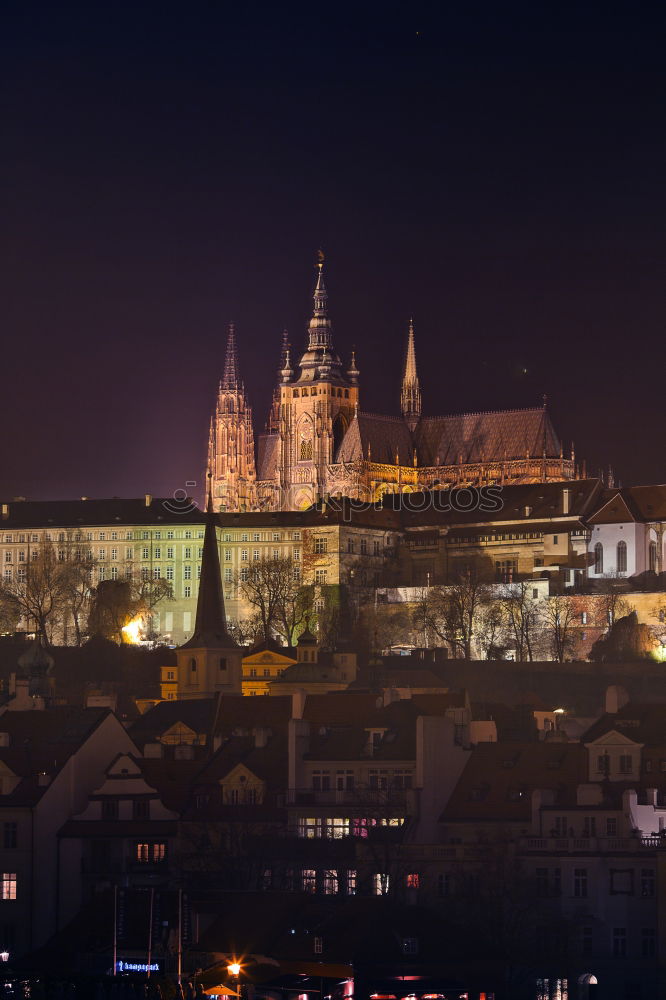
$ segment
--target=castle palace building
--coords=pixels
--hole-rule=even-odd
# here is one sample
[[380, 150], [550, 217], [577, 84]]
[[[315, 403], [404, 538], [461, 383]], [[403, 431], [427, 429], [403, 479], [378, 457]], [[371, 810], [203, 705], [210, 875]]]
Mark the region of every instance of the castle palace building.
[[281, 363], [265, 432], [259, 435], [255, 454], [252, 413], [238, 369], [234, 326], [230, 326], [224, 372], [210, 429], [207, 467], [216, 510], [301, 510], [327, 496], [343, 496], [376, 502], [384, 494], [484, 484], [524, 484], [578, 479], [574, 453], [566, 459], [545, 405], [539, 408], [424, 417], [416, 360], [414, 328], [410, 320], [401, 392], [401, 417], [364, 413], [360, 399], [360, 375], [353, 352], [349, 366], [344, 366], [334, 347], [321, 259], [319, 261], [306, 351], [295, 361], [284, 334]]

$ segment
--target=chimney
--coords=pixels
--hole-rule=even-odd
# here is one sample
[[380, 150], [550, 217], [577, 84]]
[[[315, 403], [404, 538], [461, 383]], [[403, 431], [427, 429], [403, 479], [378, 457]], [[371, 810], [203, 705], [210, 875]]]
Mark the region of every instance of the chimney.
[[570, 512], [570, 492], [571, 492], [569, 488], [564, 488], [562, 492], [562, 513], [567, 516]]
[[259, 749], [266, 747], [271, 735], [271, 731], [265, 727], [258, 726], [258, 727], [253, 728], [252, 732], [255, 748]]
[[9, 504], [3, 502], [2, 507], [2, 519], [6, 521], [9, 517]]
[[152, 495], [148, 493], [146, 493], [144, 498], [145, 500], [145, 505], [147, 508], [151, 506], [152, 500]]
[[629, 697], [625, 688], [620, 685], [611, 685], [606, 689], [605, 700], [605, 712], [608, 714], [617, 714], [622, 707], [628, 703]]
[[293, 719], [302, 719], [305, 705], [306, 693], [305, 689], [298, 689], [292, 692], [292, 710], [291, 714]]

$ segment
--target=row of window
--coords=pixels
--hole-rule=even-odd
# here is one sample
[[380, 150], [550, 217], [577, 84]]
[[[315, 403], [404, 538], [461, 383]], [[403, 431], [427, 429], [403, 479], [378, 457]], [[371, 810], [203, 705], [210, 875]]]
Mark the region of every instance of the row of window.
[[[609, 873], [609, 893], [619, 895], [635, 895], [634, 878], [635, 874], [633, 869], [611, 869]], [[655, 897], [656, 879], [655, 869], [645, 868], [640, 870], [637, 889], [640, 896], [644, 898], [651, 898]], [[577, 898], [587, 898], [589, 884], [588, 869], [580, 867], [573, 870], [572, 891], [573, 896]], [[561, 880], [560, 869], [552, 869], [553, 888], [561, 889]], [[545, 869], [537, 869], [537, 888], [543, 887], [543, 879], [547, 877]]]
[[[627, 546], [625, 541], [621, 540], [616, 544], [616, 559], [615, 570], [619, 573], [627, 573]], [[604, 547], [601, 542], [597, 542], [594, 547], [594, 574], [603, 574], [604, 570]], [[658, 567], [658, 550], [657, 543], [653, 541], [649, 543], [648, 554], [648, 567], [651, 572], [656, 572]]]
[[[160, 530], [115, 531], [99, 531], [96, 536], [92, 531], [83, 532], [79, 530], [71, 534], [61, 531], [56, 533], [45, 532], [44, 541], [51, 542], [82, 541], [131, 540], [148, 539], [159, 540], [163, 537], [168, 540], [181, 539], [204, 538], [204, 529], [186, 529], [182, 532], [171, 528], [165, 531]], [[38, 543], [40, 539], [39, 533], [6, 533], [3, 540], [7, 544], [15, 544]]]
[[[228, 532], [224, 532], [223, 539], [224, 543], [236, 541], [247, 542], [251, 540], [256, 542], [263, 541], [268, 541], [279, 542], [283, 541], [283, 534], [280, 532], [256, 531], [251, 533], [247, 532], [236, 533]], [[286, 531], [286, 540], [300, 541], [302, 537], [300, 530]]]
[[[408, 789], [412, 787], [413, 772], [406, 769], [373, 769], [368, 770], [368, 785], [371, 790]], [[354, 790], [355, 784], [355, 776], [353, 771], [339, 769], [333, 775], [330, 770], [322, 769], [315, 769], [312, 773], [312, 789], [316, 791], [329, 791], [334, 787], [336, 791]], [[381, 734], [374, 733], [372, 737], [379, 737], [375, 743], [381, 742]]]
[[371, 829], [380, 827], [399, 828], [404, 824], [404, 817], [389, 817], [385, 818], [369, 817], [355, 817], [351, 818], [339, 817], [298, 817], [298, 834], [299, 838], [316, 839], [340, 839], [350, 836], [366, 838]]

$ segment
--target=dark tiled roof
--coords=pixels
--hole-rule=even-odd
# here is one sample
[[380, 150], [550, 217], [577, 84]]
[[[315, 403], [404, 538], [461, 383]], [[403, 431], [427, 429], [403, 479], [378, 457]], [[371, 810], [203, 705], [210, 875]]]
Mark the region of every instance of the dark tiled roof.
[[338, 451], [336, 462], [352, 462], [362, 460], [385, 464], [396, 464], [396, 453], [399, 457], [399, 465], [411, 465], [413, 460], [414, 441], [407, 425], [401, 418], [374, 414], [359, 413], [348, 429]]
[[666, 741], [666, 703], [649, 704], [628, 702], [615, 714], [607, 713], [602, 716], [581, 736], [581, 742], [586, 743], [592, 742], [608, 732], [615, 730], [633, 741], [650, 747], [663, 745]]
[[154, 525], [161, 522], [165, 524], [202, 524], [205, 516], [191, 500], [179, 502], [171, 498], [151, 498], [147, 505], [144, 498], [111, 498], [99, 499], [52, 501], [4, 501], [8, 506], [8, 516], [0, 521], [0, 530], [7, 530], [36, 527], [73, 528], [85, 525]]
[[[401, 521], [405, 528], [445, 524], [463, 525], [474, 524], [525, 524], [525, 530], [542, 530], [553, 519], [560, 519], [563, 530], [568, 530], [584, 518], [593, 507], [600, 487], [599, 479], [576, 481], [495, 486], [491, 495], [473, 488], [461, 490], [436, 490], [418, 493], [385, 495], [383, 501], [384, 507], [401, 512]], [[564, 514], [564, 490], [568, 490], [568, 514]]]
[[644, 521], [661, 520], [666, 518], [666, 485], [648, 485], [617, 489], [606, 489], [602, 491], [594, 512], [589, 519], [592, 524], [628, 523], [634, 521]]
[[146, 713], [138, 718], [130, 729], [130, 735], [137, 744], [142, 746], [146, 743], [155, 741], [175, 724], [181, 722], [197, 733], [210, 733], [215, 715], [216, 698], [201, 698], [159, 702]]
[[261, 695], [251, 697], [226, 695], [220, 698], [213, 726], [214, 735], [228, 736], [245, 730], [249, 735], [254, 727], [263, 727], [272, 730], [275, 734], [278, 730], [286, 728], [291, 717], [292, 699], [290, 695], [275, 696]]
[[430, 466], [464, 464], [525, 458], [528, 453], [532, 457], [546, 456], [552, 458], [560, 457], [560, 444], [546, 409], [534, 409], [499, 411], [423, 418], [416, 428], [415, 434], [420, 465]]
[[0, 746], [0, 760], [16, 775], [22, 778], [12, 793], [2, 797], [3, 804], [11, 805], [36, 802], [49, 787], [38, 783], [38, 775], [43, 772], [52, 779], [99, 725], [111, 714], [107, 709], [95, 708], [82, 709], [66, 706], [40, 711], [6, 711], [0, 718], [0, 733], [8, 734], [9, 746]]
[[556, 804], [575, 803], [577, 785], [587, 780], [585, 748], [579, 743], [569, 743], [544, 741], [536, 743], [483, 743], [475, 747], [441, 817], [442, 821], [508, 821], [529, 823], [531, 815], [531, 794], [534, 789], [553, 789], [556, 794]]

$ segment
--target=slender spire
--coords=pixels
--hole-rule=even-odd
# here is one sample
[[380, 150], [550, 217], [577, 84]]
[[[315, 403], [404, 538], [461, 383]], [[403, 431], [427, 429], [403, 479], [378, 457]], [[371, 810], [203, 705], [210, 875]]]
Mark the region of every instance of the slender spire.
[[241, 389], [241, 382], [238, 373], [237, 353], [236, 349], [235, 326], [233, 322], [230, 322], [228, 332], [224, 371], [220, 387], [224, 390], [230, 390], [232, 391]]
[[350, 365], [347, 371], [347, 376], [351, 384], [354, 385], [358, 384], [358, 381], [360, 373], [356, 363], [355, 350], [352, 348]]
[[206, 518], [195, 626], [194, 632], [190, 640], [181, 647], [198, 649], [205, 648], [228, 648], [236, 645], [227, 631], [217, 539], [212, 497], [212, 478], [209, 474]]
[[401, 407], [403, 416], [411, 430], [414, 430], [421, 416], [421, 392], [417, 372], [415, 350], [413, 321], [410, 317], [407, 347], [401, 393]]
[[332, 348], [331, 324], [328, 316], [327, 299], [327, 293], [323, 277], [324, 255], [321, 249], [318, 253], [317, 270], [318, 268], [317, 279], [313, 299], [313, 314], [309, 324], [309, 339], [308, 350], [319, 348]]

